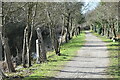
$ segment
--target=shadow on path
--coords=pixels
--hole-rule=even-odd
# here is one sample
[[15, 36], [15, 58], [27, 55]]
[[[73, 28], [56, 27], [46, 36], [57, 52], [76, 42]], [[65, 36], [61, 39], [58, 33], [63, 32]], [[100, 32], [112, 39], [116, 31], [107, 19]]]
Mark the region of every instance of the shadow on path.
[[[33, 77], [31, 77], [28, 79], [29, 78], [25, 79], [21, 78], [17, 79], [19, 78], [9, 79], [10, 80], [120, 80], [117, 78], [58, 78], [50, 77], [42, 78], [38, 78], [39, 76], [35, 76]], [[35, 77], [36, 77], [37, 77], [36, 79]], [[44, 76], [43, 75], [43, 77], [44, 77]]]

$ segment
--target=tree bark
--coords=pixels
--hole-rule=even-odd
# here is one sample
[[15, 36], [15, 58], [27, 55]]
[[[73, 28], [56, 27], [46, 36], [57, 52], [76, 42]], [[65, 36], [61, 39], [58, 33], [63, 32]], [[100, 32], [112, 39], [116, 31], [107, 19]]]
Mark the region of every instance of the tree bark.
[[37, 56], [36, 63], [39, 64], [40, 64], [40, 51], [39, 40], [37, 38], [36, 43], [36, 52]]
[[112, 29], [113, 33], [113, 37], [116, 38], [117, 37], [115, 27], [114, 23], [113, 22]]
[[102, 26], [102, 36], [104, 36], [104, 23]]
[[[54, 23], [55, 21], [53, 21], [50, 16], [50, 14], [49, 11], [46, 9], [46, 12], [47, 12], [47, 17], [49, 21], [49, 24], [50, 26], [49, 26], [50, 36], [52, 41], [52, 46], [53, 46], [57, 55], [60, 55], [60, 42], [58, 41], [58, 38], [57, 39], [56, 32], [55, 32], [55, 23]], [[63, 21], [63, 24], [64, 24], [64, 21]], [[50, 28], [50, 27], [52, 27]], [[47, 7], [47, 6], [46, 6]], [[63, 19], [64, 20], [64, 19]], [[67, 35], [66, 36], [67, 36]]]
[[24, 34], [23, 45], [22, 58], [23, 67], [26, 68], [26, 27], [24, 30]]
[[46, 50], [44, 44], [43, 39], [40, 28], [37, 28], [37, 32], [38, 40], [40, 47], [40, 53], [39, 58], [40, 56], [40, 63], [47, 61]]
[[110, 34], [109, 27], [107, 30], [107, 36], [109, 39]]
[[97, 32], [96, 28], [96, 24], [94, 27], [94, 32]]
[[[29, 22], [31, 23], [31, 26], [30, 26], [30, 34], [29, 34], [29, 31], [27, 32], [27, 37], [26, 38], [28, 38], [28, 39], [26, 39], [27, 41], [26, 42], [27, 42], [27, 56], [28, 56], [28, 65], [30, 67], [31, 66], [31, 52], [30, 49], [31, 49], [32, 36], [33, 37], [34, 20], [35, 20], [36, 12], [37, 11], [37, 4], [35, 6], [34, 14], [33, 15], [31, 15], [32, 14], [32, 8], [33, 6], [32, 7], [29, 7], [29, 9], [28, 9], [29, 11], [28, 11], [29, 16], [28, 16], [28, 30], [29, 30]], [[33, 18], [31, 18], [33, 16]], [[30, 36], [29, 36], [30, 35]]]
[[56, 55], [60, 56], [60, 42], [57, 37], [58, 37], [56, 34], [55, 28], [51, 29], [53, 30], [53, 33], [51, 34], [53, 34], [54, 46], [55, 51]]
[[[8, 14], [8, 13], [4, 15], [2, 21], [2, 26], [3, 24], [2, 29], [2, 33], [0, 34], [2, 42], [3, 48], [4, 46], [4, 50], [5, 54], [4, 52], [5, 56], [6, 62], [7, 63], [7, 67], [9, 72], [15, 72], [15, 69], [12, 63], [11, 56], [11, 54], [8, 42], [8, 38], [7, 38], [5, 26], [6, 22], [6, 17]], [[7, 12], [11, 9], [9, 8]]]
[[3, 38], [4, 42], [3, 41], [4, 47], [5, 57], [7, 65], [8, 71], [11, 72], [15, 72], [15, 69], [12, 63], [10, 50], [8, 42], [8, 39], [7, 38]]
[[69, 27], [70, 19], [70, 13], [68, 13], [67, 20], [67, 24], [66, 28], [67, 30], [66, 39], [66, 43], [68, 43], [68, 40], [72, 39], [70, 37]]
[[6, 77], [1, 69], [0, 70], [0, 80], [4, 80]]
[[27, 59], [28, 67], [32, 66], [31, 65], [31, 53], [30, 48], [31, 50], [31, 44], [33, 33], [34, 21], [36, 14], [37, 8], [37, 3], [35, 7], [36, 9], [34, 10], [34, 14], [32, 13], [32, 9], [34, 6], [34, 4], [29, 2], [27, 8], [28, 12], [27, 10], [27, 18], [26, 31], [25, 37], [26, 39], [25, 44], [26, 42], [26, 49]]
[[[29, 45], [31, 45], [29, 44], [29, 31], [27, 26], [27, 31], [26, 31], [26, 49], [27, 49], [26, 55], [27, 54], [27, 63], [28, 63], [28, 67], [30, 67], [31, 66], [31, 56], [30, 56], [30, 48]], [[28, 26], [28, 25], [27, 25]]]
[[49, 24], [49, 29], [51, 42], [52, 49], [54, 49], [54, 44], [53, 46], [54, 42], [52, 32], [51, 26]]
[[55, 51], [56, 55], [60, 56], [61, 55], [60, 52], [60, 45], [57, 39], [55, 41]]
[[82, 28], [78, 27], [79, 35], [81, 31], [81, 29]]

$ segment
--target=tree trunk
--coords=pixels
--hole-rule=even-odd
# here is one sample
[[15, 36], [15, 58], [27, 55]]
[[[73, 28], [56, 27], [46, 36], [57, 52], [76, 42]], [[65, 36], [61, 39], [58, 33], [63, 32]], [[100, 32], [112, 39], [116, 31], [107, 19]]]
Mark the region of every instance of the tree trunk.
[[75, 28], [76, 29], [75, 27], [72, 31], [72, 36], [75, 36], [76, 32]]
[[113, 37], [116, 38], [117, 36], [116, 35], [116, 31], [114, 26], [115, 26], [113, 22], [112, 29], [113, 33]]
[[[8, 37], [7, 39], [6, 35], [7, 37], [5, 28], [6, 20], [7, 13], [4, 17], [3, 15], [2, 22], [2, 26], [3, 24], [2, 29], [2, 33], [0, 34], [2, 42], [3, 48], [4, 46], [4, 50], [5, 54], [4, 52], [6, 61], [7, 64], [7, 67], [9, 72], [15, 72], [15, 68], [14, 68], [12, 63], [10, 50], [8, 42]], [[9, 12], [10, 7], [8, 10]]]
[[69, 27], [71, 26], [69, 26], [70, 20], [70, 13], [68, 13], [67, 22], [67, 26], [66, 27], [67, 31], [66, 38], [66, 43], [68, 43], [68, 40], [72, 39], [70, 37]]
[[49, 24], [49, 29], [51, 42], [52, 49], [54, 49], [54, 44], [53, 46], [54, 42], [52, 32], [52, 30]]
[[[29, 45], [31, 45], [29, 44], [29, 31], [27, 26], [27, 31], [26, 31], [26, 49], [27, 49], [26, 55], [27, 54], [27, 63], [28, 63], [28, 67], [30, 67], [31, 66], [31, 56], [30, 56], [30, 48]], [[28, 25], [27, 25], [28, 26]]]
[[37, 56], [36, 63], [39, 64], [40, 64], [40, 51], [39, 40], [37, 38], [36, 43], [36, 50]]
[[[2, 48], [2, 41], [0, 37], [0, 61], [3, 61], [3, 57]], [[1, 34], [0, 33], [0, 35], [1, 35]]]
[[32, 13], [32, 8], [34, 7], [33, 3], [28, 3], [27, 9], [28, 7], [27, 15], [27, 19], [26, 32], [26, 37], [25, 35], [26, 39], [26, 47], [27, 51], [26, 49], [27, 59], [28, 67], [32, 66], [31, 65], [31, 50], [30, 52], [31, 46], [31, 42], [33, 34], [34, 20], [36, 15], [37, 5], [37, 3], [35, 7], [36, 9], [35, 8], [34, 13]]
[[78, 26], [79, 32], [80, 35], [81, 30], [80, 26], [79, 28]]
[[55, 41], [55, 51], [56, 55], [60, 56], [61, 55], [60, 52], [60, 45], [57, 39]]
[[104, 36], [104, 23], [102, 26], [102, 36]]
[[77, 35], [79, 35], [79, 27], [77, 27]]
[[[37, 6], [38, 4], [35, 5], [35, 10], [34, 10], [34, 14], [33, 15], [31, 15], [32, 14], [32, 8], [33, 8], [33, 6], [32, 7], [29, 7], [29, 9], [28, 9], [28, 14], [30, 15], [28, 16], [28, 22], [27, 22], [28, 23], [27, 26], [28, 26], [27, 37], [26, 37], [27, 39], [26, 39], [27, 40], [26, 43], [27, 43], [27, 56], [28, 56], [28, 65], [30, 67], [31, 66], [31, 52], [30, 49], [31, 49], [32, 37], [33, 37], [34, 20], [35, 20], [36, 12], [37, 11]], [[31, 24], [31, 26], [30, 26], [30, 31], [29, 31], [29, 24]], [[33, 18], [31, 18], [33, 16]], [[30, 34], [29, 33], [30, 33]], [[30, 35], [30, 36], [29, 36]]]
[[[120, 33], [120, 26], [118, 28], [118, 33]], [[120, 21], [119, 23], [118, 21], [118, 25], [120, 25]]]
[[74, 36], [74, 28], [72, 31], [72, 36]]
[[66, 31], [65, 42], [68, 43], [68, 31], [66, 27]]
[[97, 32], [96, 28], [96, 24], [94, 27], [94, 32]]
[[110, 34], [109, 27], [107, 30], [107, 36], [109, 39]]
[[[71, 16], [70, 21], [70, 25], [71, 23], [70, 27], [72, 33], [73, 22], [73, 18]], [[72, 39], [72, 34], [70, 34], [70, 39]]]
[[56, 55], [60, 56], [60, 42], [57, 37], [55, 29], [53, 27], [52, 31], [53, 29], [53, 34], [54, 46], [55, 51]]
[[40, 47], [40, 53], [39, 58], [40, 56], [40, 63], [47, 61], [46, 50], [44, 44], [43, 39], [40, 28], [37, 28], [37, 32], [38, 40]]
[[77, 36], [77, 28], [75, 28], [75, 36]]
[[3, 38], [4, 42], [3, 41], [4, 47], [5, 57], [7, 65], [7, 67], [10, 73], [11, 72], [15, 72], [15, 69], [12, 63], [10, 50], [8, 42], [8, 39], [7, 38]]
[[[4, 3], [0, 2], [0, 35], [2, 35], [2, 13], [3, 15], [2, 10], [2, 4]], [[0, 36], [0, 61], [4, 60], [3, 59], [2, 46], [2, 39], [1, 41], [2, 37], [1, 39], [2, 36]]]
[[24, 30], [24, 34], [23, 45], [22, 58], [23, 67], [26, 68], [26, 27]]
[[1, 69], [0, 70], [0, 80], [4, 80], [6, 77]]
[[107, 32], [106, 34], [107, 29], [106, 28], [106, 23], [104, 26], [104, 34], [106, 37]]
[[67, 44], [68, 42], [71, 38], [70, 36], [70, 32], [68, 30], [70, 29], [67, 29], [66, 38], [65, 39]]

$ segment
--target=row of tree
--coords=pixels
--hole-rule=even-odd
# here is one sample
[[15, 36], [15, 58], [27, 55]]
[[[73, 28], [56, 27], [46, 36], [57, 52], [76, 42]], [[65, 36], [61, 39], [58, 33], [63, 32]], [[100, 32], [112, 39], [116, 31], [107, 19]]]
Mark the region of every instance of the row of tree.
[[120, 28], [118, 24], [119, 24], [119, 19], [118, 21], [119, 17], [118, 19], [119, 11], [118, 13], [119, 9], [119, 3], [117, 2], [100, 2], [98, 6], [92, 11], [90, 11], [90, 12], [86, 14], [87, 24], [90, 24], [91, 28], [93, 31], [98, 33], [102, 35], [103, 36], [107, 36], [109, 38], [115, 39], [119, 38], [117, 36], [120, 32]]
[[25, 67], [29, 67], [32, 65], [31, 62], [32, 61], [31, 56], [31, 54], [34, 50], [35, 52], [35, 40], [38, 39], [40, 52], [39, 55], [39, 57], [37, 59], [37, 63], [41, 63], [47, 61], [46, 53], [47, 53], [45, 44], [43, 36], [47, 29], [52, 45], [49, 47], [53, 47], [53, 48], [55, 51], [56, 55], [60, 56], [60, 44], [61, 46], [63, 36], [65, 35], [65, 40], [66, 44], [72, 37], [72, 36], [77, 35], [80, 33], [80, 26], [77, 25], [80, 24], [84, 22], [84, 18], [80, 11], [83, 5], [83, 3], [79, 2], [71, 2], [57, 3], [39, 2], [23, 2], [19, 3], [15, 2], [5, 2], [3, 3], [2, 4], [2, 14], [3, 12], [2, 21], [2, 36], [1, 34], [2, 43], [4, 50], [4, 55], [5, 59], [8, 69], [9, 72], [15, 72], [15, 67], [14, 69], [13, 63], [11, 59], [11, 56], [17, 56], [17, 61], [20, 61], [24, 68]]

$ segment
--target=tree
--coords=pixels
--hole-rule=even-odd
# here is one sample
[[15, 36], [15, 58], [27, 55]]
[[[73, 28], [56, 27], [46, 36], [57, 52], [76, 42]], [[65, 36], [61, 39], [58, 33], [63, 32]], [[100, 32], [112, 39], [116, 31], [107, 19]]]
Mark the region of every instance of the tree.
[[[78, 18], [77, 20], [78, 17], [81, 18], [80, 14], [81, 16], [81, 12], [80, 11], [83, 5], [83, 3], [79, 2], [68, 2], [70, 3], [66, 3], [64, 4], [65, 8], [64, 13], [63, 13], [65, 17], [66, 21], [65, 26], [67, 30], [66, 38], [66, 42], [69, 42], [67, 41], [71, 39], [71, 32], [76, 25], [77, 23], [78, 25], [78, 20], [77, 22]], [[72, 25], [75, 24], [74, 26]], [[71, 24], [71, 25], [70, 26], [70, 24]]]
[[[80, 9], [81, 11], [82, 4], [81, 2], [77, 3], [78, 2], [73, 3], [75, 2], [56, 3], [38, 2], [33, 2], [17, 3], [11, 2], [13, 3], [6, 3], [4, 7], [5, 11], [3, 12], [7, 15], [4, 21], [7, 22], [5, 26], [6, 26], [4, 34], [6, 35], [8, 42], [7, 46], [6, 47], [11, 51], [10, 55], [15, 56], [22, 55], [22, 60], [23, 67], [30, 67], [31, 65], [31, 52], [32, 52], [34, 47], [32, 43], [35, 42], [35, 39], [39, 38], [40, 52], [40, 62], [45, 62], [47, 59], [46, 55], [47, 51], [45, 50], [46, 48], [44, 36], [43, 32], [44, 33], [45, 33], [44, 28], [47, 32], [48, 31], [50, 39], [52, 44], [50, 47], [53, 47], [57, 56], [58, 54], [60, 57], [60, 46], [62, 42], [63, 37], [64, 39], [63, 35], [66, 35], [66, 42], [72, 38], [72, 32], [76, 34], [76, 35], [80, 33], [77, 32], [80, 32], [80, 26], [79, 29], [77, 25], [82, 23], [83, 15], [82, 16]], [[36, 34], [36, 38], [35, 36], [34, 34]], [[34, 41], [33, 39], [34, 36]], [[21, 59], [19, 59], [20, 60], [21, 62]]]
[[[47, 18], [49, 23], [48, 23], [50, 27], [49, 27], [49, 30], [50, 30], [50, 36], [51, 36], [52, 43], [55, 50], [56, 55], [59, 55], [60, 56], [60, 42], [58, 41], [58, 35], [57, 36], [56, 27], [60, 24], [60, 22], [62, 22], [61, 20], [62, 20], [61, 18], [62, 16], [60, 15], [61, 12], [60, 11], [62, 10], [60, 9], [62, 4], [61, 3], [55, 3], [55, 4], [54, 3], [48, 3], [48, 4], [46, 3], [45, 5], [46, 5], [46, 13], [47, 13]], [[53, 11], [52, 9], [54, 9]], [[48, 7], [48, 6], [50, 6]], [[59, 22], [59, 21], [61, 21]], [[54, 6], [53, 6], [54, 5]], [[49, 8], [50, 8], [50, 9]], [[62, 23], [61, 24], [62, 24]]]
[[38, 59], [39, 58], [37, 62], [37, 63], [41, 63], [47, 61], [46, 51], [45, 48], [43, 38], [41, 32], [42, 32], [40, 28], [37, 28], [37, 30], [38, 42], [40, 46], [39, 47], [40, 51], [39, 55]]
[[103, 36], [107, 36], [108, 38], [113, 37], [111, 38], [116, 38], [117, 37], [117, 33], [118, 25], [117, 27], [118, 21], [118, 3], [116, 2], [100, 2], [99, 5], [95, 8], [96, 9], [90, 12], [86, 14], [88, 14], [86, 18], [88, 23], [91, 24], [95, 25], [91, 28], [95, 28], [96, 30], [94, 31], [99, 32], [101, 32], [99, 33]]
[[4, 80], [6, 77], [0, 68], [0, 80]]
[[[26, 26], [24, 30], [24, 37], [23, 50], [23, 56], [22, 54], [23, 58], [22, 56], [23, 62], [23, 67], [27, 67], [25, 65], [25, 56], [27, 53], [27, 59], [28, 67], [32, 66], [31, 65], [31, 54], [30, 50], [31, 48], [31, 44], [33, 33], [34, 25], [34, 21], [36, 14], [37, 7], [37, 3], [29, 2], [27, 4], [27, 22]], [[35, 5], [35, 10], [34, 8]]]
[[[12, 63], [10, 50], [8, 42], [8, 39], [6, 34], [6, 30], [5, 27], [7, 26], [4, 26], [8, 23], [6, 21], [10, 14], [9, 15], [10, 9], [10, 5], [8, 9], [7, 8], [5, 12], [3, 12], [3, 21], [2, 25], [3, 23], [2, 30], [3, 28], [2, 34], [4, 35], [1, 35], [2, 40], [1, 38], [2, 42], [2, 44], [4, 48], [5, 59], [6, 61], [9, 72], [15, 72], [15, 70]], [[3, 4], [3, 9], [4, 7], [4, 2]], [[11, 4], [12, 3], [8, 4], [11, 5]]]

